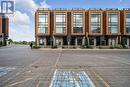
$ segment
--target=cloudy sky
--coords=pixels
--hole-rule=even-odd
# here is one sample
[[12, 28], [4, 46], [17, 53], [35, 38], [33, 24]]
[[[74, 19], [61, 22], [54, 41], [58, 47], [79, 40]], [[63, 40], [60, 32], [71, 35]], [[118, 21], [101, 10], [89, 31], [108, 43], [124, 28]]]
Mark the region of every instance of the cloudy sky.
[[16, 41], [21, 41], [25, 40], [28, 41], [32, 41], [36, 40], [34, 38], [35, 34], [34, 19], [34, 14], [36, 9], [39, 8], [70, 8], [68, 9], [75, 8], [104, 8], [102, 9], [109, 8], [129, 8], [130, 0], [14, 0], [15, 4], [15, 11], [14, 15], [10, 15], [9, 18], [10, 21], [9, 26], [10, 26], [9, 29], [10, 29], [9, 32], [10, 38]]

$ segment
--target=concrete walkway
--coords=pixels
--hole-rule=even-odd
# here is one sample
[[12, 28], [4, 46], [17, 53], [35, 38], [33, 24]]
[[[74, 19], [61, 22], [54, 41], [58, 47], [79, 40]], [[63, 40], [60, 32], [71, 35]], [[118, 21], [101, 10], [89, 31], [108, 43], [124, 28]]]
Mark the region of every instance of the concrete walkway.
[[58, 48], [54, 49], [50, 48], [41, 48], [38, 50], [114, 50], [119, 51], [117, 50], [121, 51], [119, 50], [124, 51], [130, 51], [130, 49], [100, 49], [96, 48], [92, 49], [82, 49], [78, 48], [74, 49], [66, 49]]

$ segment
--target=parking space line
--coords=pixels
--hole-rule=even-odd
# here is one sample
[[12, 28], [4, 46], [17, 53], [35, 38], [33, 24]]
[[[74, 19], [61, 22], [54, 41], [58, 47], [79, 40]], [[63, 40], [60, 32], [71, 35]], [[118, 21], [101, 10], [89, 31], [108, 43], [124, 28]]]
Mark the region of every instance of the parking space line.
[[20, 84], [29, 80], [34, 79], [32, 78], [28, 78], [22, 81], [19, 81], [12, 84], [5, 86], [8, 87], [9, 87]]
[[104, 79], [93, 70], [89, 69], [91, 68], [87, 66], [87, 69], [97, 77], [100, 79], [98, 80], [101, 80], [105, 86], [106, 87], [111, 87]]

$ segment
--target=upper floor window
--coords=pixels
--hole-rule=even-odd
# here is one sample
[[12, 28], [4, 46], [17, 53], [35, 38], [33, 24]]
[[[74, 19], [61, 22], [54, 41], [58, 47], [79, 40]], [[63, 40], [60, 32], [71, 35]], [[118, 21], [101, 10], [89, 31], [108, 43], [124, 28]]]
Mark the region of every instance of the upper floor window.
[[73, 15], [73, 26], [74, 24], [73, 28], [73, 32], [76, 33], [83, 33], [83, 13], [81, 12], [74, 12]]
[[93, 13], [95, 12], [91, 13], [91, 19], [90, 17], [91, 21], [91, 26], [90, 24], [91, 28], [91, 32], [94, 33], [100, 33], [100, 28], [101, 28], [100, 24], [102, 23], [100, 23], [101, 17], [101, 13]]
[[129, 12], [127, 13], [126, 14], [126, 33], [130, 33], [130, 12]]
[[66, 13], [56, 13], [56, 33], [65, 33], [66, 31]]
[[48, 13], [39, 13], [38, 16], [38, 29], [39, 33], [48, 33]]
[[109, 26], [108, 24], [109, 29], [109, 33], [118, 33], [118, 21], [119, 23], [118, 18], [119, 15], [116, 13], [108, 13], [108, 22]]

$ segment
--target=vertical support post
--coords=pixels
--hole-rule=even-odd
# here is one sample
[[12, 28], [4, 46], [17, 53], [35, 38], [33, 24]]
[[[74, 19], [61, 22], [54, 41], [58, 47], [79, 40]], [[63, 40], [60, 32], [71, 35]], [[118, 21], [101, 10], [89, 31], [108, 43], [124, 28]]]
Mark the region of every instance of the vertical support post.
[[70, 41], [68, 41], [68, 48], [70, 48]]
[[87, 41], [89, 47], [90, 44], [89, 37], [87, 37]]
[[121, 35], [118, 40], [119, 42], [120, 45], [121, 43], [121, 38], [122, 40]]
[[127, 38], [127, 47], [129, 47], [129, 41], [130, 41], [128, 37]]
[[77, 36], [75, 39], [75, 45], [77, 48]]
[[118, 39], [119, 40], [117, 36], [116, 38], [116, 44], [115, 45], [119, 44], [118, 43]]
[[48, 46], [47, 45], [47, 40], [45, 36], [44, 41], [44, 47]]
[[85, 45], [85, 37], [83, 37], [82, 40], [82, 45]]
[[61, 47], [63, 47], [63, 38], [61, 38]]
[[40, 37], [36, 36], [36, 46], [39, 46], [39, 38]]
[[116, 41], [116, 39], [112, 39], [112, 46], [114, 46]]
[[54, 35], [53, 37], [53, 46], [57, 45], [56, 44], [56, 41]]
[[111, 46], [111, 40], [112, 39], [108, 38], [108, 45]]
[[96, 47], [96, 38], [94, 38], [94, 47]]

